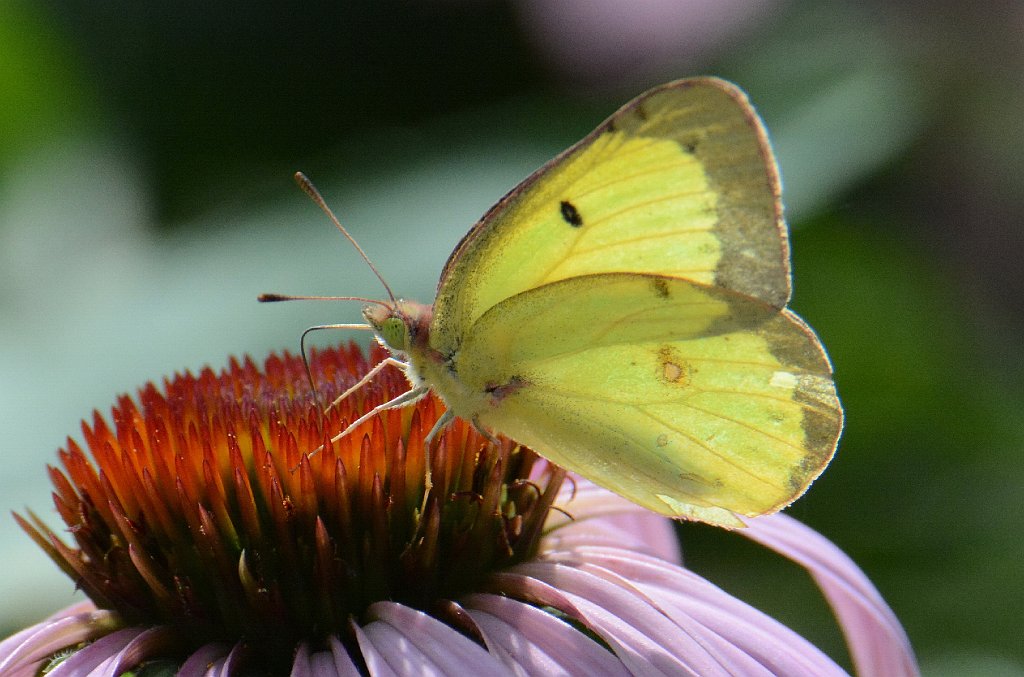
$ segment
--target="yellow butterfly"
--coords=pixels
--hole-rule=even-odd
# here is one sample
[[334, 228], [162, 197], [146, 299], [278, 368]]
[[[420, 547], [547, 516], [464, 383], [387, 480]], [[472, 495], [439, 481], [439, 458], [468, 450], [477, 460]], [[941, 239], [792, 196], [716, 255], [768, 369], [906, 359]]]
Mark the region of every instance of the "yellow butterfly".
[[498, 202], [459, 243], [443, 270], [433, 307], [400, 300], [366, 306], [362, 314], [394, 357], [373, 369], [356, 388], [389, 363], [405, 370], [413, 389], [368, 413], [352, 426], [384, 409], [408, 404], [433, 390], [448, 406], [431, 435], [456, 416], [525, 444], [553, 462], [658, 513], [731, 527], [743, 525], [739, 518], [778, 511], [800, 496], [831, 460], [843, 424], [827, 355], [813, 331], [785, 306], [790, 297], [789, 251], [776, 166], [762, 123], [739, 88], [716, 78], [678, 80], [648, 91], [621, 108], [591, 134], [543, 166]]

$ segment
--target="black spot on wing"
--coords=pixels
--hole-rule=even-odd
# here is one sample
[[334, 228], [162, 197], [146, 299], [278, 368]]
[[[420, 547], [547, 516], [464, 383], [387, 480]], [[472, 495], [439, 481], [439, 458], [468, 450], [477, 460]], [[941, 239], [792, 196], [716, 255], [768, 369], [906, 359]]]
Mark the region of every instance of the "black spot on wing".
[[562, 200], [560, 203], [560, 212], [563, 219], [570, 225], [574, 227], [579, 227], [583, 225], [583, 221], [581, 216], [575, 206], [571, 202]]

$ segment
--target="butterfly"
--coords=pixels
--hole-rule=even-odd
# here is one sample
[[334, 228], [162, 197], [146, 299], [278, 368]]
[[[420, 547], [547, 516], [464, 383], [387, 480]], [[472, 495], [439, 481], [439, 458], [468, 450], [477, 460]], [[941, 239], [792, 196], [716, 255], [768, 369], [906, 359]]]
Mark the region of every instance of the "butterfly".
[[776, 512], [799, 497], [832, 459], [844, 420], [828, 358], [814, 331], [786, 307], [791, 291], [788, 236], [782, 213], [779, 176], [763, 124], [740, 89], [716, 78], [693, 78], [657, 86], [623, 106], [593, 132], [533, 173], [492, 207], [458, 244], [443, 269], [433, 306], [395, 299], [366, 305], [362, 315], [393, 357], [373, 369], [356, 388], [389, 363], [404, 370], [412, 386], [407, 393], [370, 411], [348, 429], [384, 409], [404, 406], [433, 391], [448, 407], [430, 437], [456, 416], [527, 446], [553, 462], [659, 514], [731, 527], [743, 526], [742, 517]]

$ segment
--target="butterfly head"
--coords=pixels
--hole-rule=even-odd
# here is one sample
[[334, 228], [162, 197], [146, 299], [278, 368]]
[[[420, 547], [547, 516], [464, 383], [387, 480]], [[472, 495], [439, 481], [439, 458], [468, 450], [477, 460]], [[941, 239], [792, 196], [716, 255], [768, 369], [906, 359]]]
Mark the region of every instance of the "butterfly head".
[[398, 300], [394, 302], [384, 302], [364, 307], [363, 316], [370, 325], [381, 343], [391, 351], [408, 354], [411, 348], [425, 341], [429, 327], [432, 311], [430, 306], [410, 301]]

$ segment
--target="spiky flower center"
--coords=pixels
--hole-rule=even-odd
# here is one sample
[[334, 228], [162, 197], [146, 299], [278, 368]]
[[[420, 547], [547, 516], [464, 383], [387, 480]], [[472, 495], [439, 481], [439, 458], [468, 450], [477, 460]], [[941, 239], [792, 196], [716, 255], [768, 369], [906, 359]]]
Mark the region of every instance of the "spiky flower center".
[[322, 409], [372, 366], [357, 347], [352, 346], [315, 353], [309, 362], [317, 392], [311, 391], [302, 361], [288, 354], [268, 358], [261, 369], [251, 361], [231, 361], [225, 371], [177, 374], [160, 388], [148, 383], [137, 398], [121, 397], [112, 412], [112, 428], [98, 412], [82, 430], [95, 465], [72, 439], [59, 454], [63, 469], [50, 468], [56, 506], [78, 547], [67, 546], [35, 516], [23, 525], [98, 606], [118, 611], [126, 623], [175, 627], [184, 649], [212, 641], [243, 641], [272, 660], [287, 663], [298, 641], [315, 642], [333, 634], [346, 639], [350, 625], [375, 600], [393, 600], [428, 611], [477, 586], [489, 573], [535, 554], [544, 520], [563, 476], [538, 464], [536, 455], [507, 441], [496, 445], [458, 419], [426, 449], [423, 439], [441, 412], [441, 403], [430, 397], [414, 407], [383, 412], [335, 443], [330, 438], [364, 412], [409, 387], [398, 370], [387, 369], [371, 383], [324, 413]]

